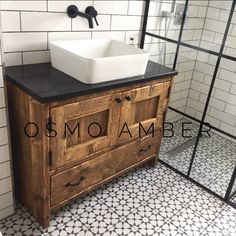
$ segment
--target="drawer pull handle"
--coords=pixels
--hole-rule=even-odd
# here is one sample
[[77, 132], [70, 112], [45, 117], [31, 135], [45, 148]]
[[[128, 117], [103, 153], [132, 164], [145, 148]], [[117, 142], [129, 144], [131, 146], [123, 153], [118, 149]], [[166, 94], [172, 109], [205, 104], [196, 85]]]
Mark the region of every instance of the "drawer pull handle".
[[70, 182], [65, 185], [67, 187], [71, 187], [76, 186], [80, 184], [81, 184], [81, 182], [86, 178], [83, 176], [81, 176], [78, 182], [74, 183], [70, 183]]
[[144, 148], [142, 148], [141, 147], [140, 152], [145, 152], [149, 150], [152, 146], [153, 145], [149, 145], [146, 149]]

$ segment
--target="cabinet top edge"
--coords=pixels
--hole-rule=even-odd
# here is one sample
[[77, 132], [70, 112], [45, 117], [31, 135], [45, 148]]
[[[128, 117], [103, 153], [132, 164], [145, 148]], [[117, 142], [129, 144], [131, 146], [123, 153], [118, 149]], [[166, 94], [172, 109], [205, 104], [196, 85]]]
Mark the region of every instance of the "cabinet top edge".
[[45, 63], [25, 65], [15, 66], [6, 67], [6, 74], [5, 79], [10, 82], [14, 84], [36, 100], [42, 103], [47, 103], [90, 94], [123, 87], [137, 84], [154, 80], [159, 80], [164, 78], [176, 76], [178, 72], [172, 69], [149, 60], [146, 71], [144, 75], [137, 76], [124, 78], [111, 81], [94, 84], [85, 84], [58, 70], [52, 67], [51, 63]]

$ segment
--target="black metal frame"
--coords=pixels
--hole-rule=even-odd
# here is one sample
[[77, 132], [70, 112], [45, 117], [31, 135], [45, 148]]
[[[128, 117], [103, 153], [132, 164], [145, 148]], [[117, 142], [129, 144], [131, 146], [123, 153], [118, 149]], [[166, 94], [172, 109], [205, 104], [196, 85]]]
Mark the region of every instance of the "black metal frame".
[[[236, 0], [232, 0], [232, 5], [230, 11], [223, 38], [221, 46], [219, 52], [217, 52], [189, 44], [181, 41], [184, 28], [187, 10], [188, 8], [189, 0], [185, 0], [185, 5], [179, 35], [178, 40], [176, 40], [165, 37], [148, 32], [147, 31], [148, 14], [149, 12], [150, 0], [146, 0], [141, 39], [140, 48], [144, 48], [145, 40], [145, 35], [149, 36], [173, 43], [177, 45], [176, 50], [175, 57], [173, 65], [173, 69], [175, 69], [177, 63], [179, 52], [180, 46], [182, 46], [213, 55], [217, 56], [217, 60], [212, 78], [205, 105], [201, 120], [199, 120], [172, 107], [169, 107], [169, 109], [175, 112], [193, 120], [199, 123], [199, 128], [190, 163], [188, 173], [187, 175], [179, 171], [165, 162], [160, 160], [161, 163], [172, 169], [183, 176], [212, 194], [231, 205], [236, 208], [236, 203], [230, 202], [230, 197], [236, 194], [236, 190], [234, 193], [231, 193], [236, 177], [236, 164], [232, 174], [225, 196], [223, 197], [217, 194], [201, 184], [196, 181], [190, 177], [191, 170], [196, 153], [200, 138], [202, 128], [205, 123], [204, 122], [206, 117], [209, 104], [214, 86], [219, 68], [222, 57], [223, 58], [234, 61], [236, 61], [236, 57], [233, 57], [229, 55], [224, 54], [223, 52], [227, 38], [231, 22], [233, 16], [236, 3]], [[211, 127], [216, 131], [225, 135], [236, 140], [236, 136], [228, 133], [215, 127]]]

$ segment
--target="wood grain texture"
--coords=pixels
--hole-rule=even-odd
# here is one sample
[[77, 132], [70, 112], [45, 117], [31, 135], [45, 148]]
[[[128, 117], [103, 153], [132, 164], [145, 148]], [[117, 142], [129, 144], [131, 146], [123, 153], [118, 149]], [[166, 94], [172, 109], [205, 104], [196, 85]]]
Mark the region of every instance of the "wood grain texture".
[[52, 102], [47, 103], [48, 106], [50, 107], [54, 107], [72, 103], [83, 101], [90, 99], [95, 98], [102, 96], [106, 96], [115, 93], [123, 92], [125, 91], [152, 85], [161, 84], [159, 83], [167, 82], [172, 80], [172, 77], [167, 77], [161, 79], [145, 82], [139, 83], [132, 85], [114, 89], [103, 91], [92, 93], [93, 94], [84, 95], [63, 100], [60, 100]]
[[116, 174], [138, 162], [139, 162], [150, 156], [156, 155], [158, 139], [157, 134], [154, 137], [150, 136], [145, 137], [129, 144], [107, 153], [89, 161], [83, 163], [70, 169], [58, 174], [51, 177], [51, 204], [52, 206], [72, 196], [77, 194], [98, 183], [103, 181], [112, 176], [115, 177]]
[[[44, 228], [49, 225], [50, 212], [66, 204], [76, 197], [81, 196], [106, 183], [137, 166], [149, 161], [151, 165], [156, 165], [161, 142], [163, 123], [169, 100], [170, 90], [173, 84], [173, 78], [166, 78], [161, 80], [142, 83], [130, 86], [73, 98], [46, 104], [41, 104], [11, 83], [7, 81], [7, 93], [10, 118], [10, 126], [15, 186], [16, 197], [29, 211]], [[37, 124], [39, 132], [34, 138], [27, 137], [24, 132], [24, 127], [29, 121]], [[58, 134], [53, 138], [47, 138], [48, 131], [46, 127], [49, 116], [54, 123], [51, 128], [55, 129]], [[139, 138], [139, 122], [147, 132], [153, 122], [155, 126], [154, 138], [151, 134], [147, 135], [143, 130]], [[127, 123], [129, 129], [132, 134], [132, 139], [127, 133], [119, 138], [120, 130], [124, 123]], [[77, 128], [72, 135], [68, 130], [65, 134], [65, 123], [72, 129]], [[30, 126], [26, 129], [29, 134], [35, 134], [35, 126]], [[49, 164], [48, 153], [52, 150], [52, 165]], [[100, 128], [96, 125], [89, 126], [92, 122], [100, 124]], [[116, 102], [116, 98], [120, 98], [122, 102]], [[130, 96], [131, 100], [126, 98]]]
[[[163, 123], [163, 117], [167, 106], [168, 96], [168, 90], [170, 86], [170, 82], [168, 81], [166, 82], [152, 85], [130, 90], [123, 92], [123, 102], [121, 110], [120, 122], [119, 131], [119, 137], [118, 142], [122, 143], [129, 139], [132, 139], [146, 134], [146, 133], [150, 128], [150, 132], [155, 130], [160, 129]], [[127, 100], [127, 97], [131, 98], [131, 100]]]
[[[122, 96], [121, 92], [113, 94], [71, 104], [51, 108], [50, 113], [52, 120], [57, 126], [57, 136], [50, 140], [51, 149], [53, 158], [52, 169], [55, 169], [61, 166], [66, 165], [71, 162], [75, 162], [77, 160], [82, 160], [92, 154], [108, 147], [116, 143], [117, 137], [120, 110], [122, 104], [116, 103], [115, 99]], [[68, 121], [77, 119], [79, 124], [78, 128], [80, 136], [79, 137], [80, 141], [78, 144], [68, 147], [67, 143], [74, 143], [74, 135], [70, 135], [70, 132], [65, 138], [65, 123], [69, 123]], [[100, 127], [103, 128], [100, 135], [98, 136]], [[106, 118], [101, 120], [101, 113], [103, 113], [102, 118]], [[71, 131], [73, 131], [74, 127], [70, 127]], [[104, 116], [104, 113], [109, 114]]]
[[[7, 85], [8, 103], [9, 111], [10, 126], [13, 168], [14, 172], [14, 182], [16, 198], [24, 205], [43, 227], [49, 226], [50, 208], [50, 190], [49, 188], [50, 184], [48, 162], [48, 141], [44, 133], [44, 125], [46, 124], [48, 115], [48, 108], [44, 105], [40, 104], [15, 86], [8, 82]], [[33, 138], [27, 137], [24, 131], [24, 127], [30, 122], [34, 122], [38, 127], [39, 131], [38, 135]], [[35, 132], [34, 126], [30, 126], [29, 130], [29, 134], [33, 135]]]

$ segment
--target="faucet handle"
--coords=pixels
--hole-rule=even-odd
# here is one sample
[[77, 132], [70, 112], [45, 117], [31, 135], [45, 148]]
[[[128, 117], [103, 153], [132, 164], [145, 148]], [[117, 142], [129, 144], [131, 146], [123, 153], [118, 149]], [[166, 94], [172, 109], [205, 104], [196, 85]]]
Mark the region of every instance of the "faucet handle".
[[96, 17], [94, 17], [95, 21], [97, 25], [98, 27], [99, 25], [99, 24]]
[[78, 14], [79, 10], [78, 10], [77, 6], [73, 5], [70, 5], [67, 9], [67, 13], [70, 18], [74, 18], [78, 16]]
[[98, 14], [97, 10], [92, 6], [88, 6], [85, 11], [85, 13], [89, 15], [93, 18], [94, 18], [97, 25], [98, 26], [99, 25], [97, 19], [96, 18]]

